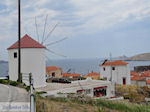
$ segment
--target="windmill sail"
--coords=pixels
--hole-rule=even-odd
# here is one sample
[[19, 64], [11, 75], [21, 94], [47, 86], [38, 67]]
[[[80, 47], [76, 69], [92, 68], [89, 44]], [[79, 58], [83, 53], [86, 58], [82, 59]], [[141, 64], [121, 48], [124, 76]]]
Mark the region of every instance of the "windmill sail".
[[44, 27], [43, 35], [41, 44], [43, 44], [43, 40], [44, 40], [45, 33], [47, 22], [48, 15], [46, 15]]
[[57, 53], [51, 50], [46, 48], [47, 51], [53, 54], [63, 57], [67, 57], [67, 56]]
[[35, 21], [36, 33], [38, 41], [39, 43], [39, 37], [37, 24], [36, 18], [35, 16]]
[[65, 38], [55, 41], [45, 45], [47, 47], [51, 45], [53, 45], [63, 41], [67, 39], [69, 37], [65, 37]]
[[[59, 24], [59, 22], [56, 24], [55, 25], [52, 29], [52, 30], [49, 31], [46, 37], [45, 36], [46, 29], [47, 23], [47, 21], [48, 15], [46, 15], [44, 27], [43, 34], [41, 41], [41, 44], [44, 45], [46, 41], [54, 31]], [[58, 43], [62, 41], [67, 39], [67, 37], [63, 38], [59, 40], [55, 41], [45, 45], [47, 47], [51, 45], [57, 44]], [[36, 33], [38, 41], [39, 43], [40, 41], [38, 30], [37, 21], [35, 16], [35, 21]], [[47, 51], [53, 54], [63, 57], [67, 57], [67, 56], [57, 53], [47, 48], [46, 49]], [[47, 56], [46, 58], [49, 60]]]
[[46, 37], [42, 42], [43, 43], [47, 40], [56, 28], [57, 27], [59, 23], [58, 22], [48, 34]]

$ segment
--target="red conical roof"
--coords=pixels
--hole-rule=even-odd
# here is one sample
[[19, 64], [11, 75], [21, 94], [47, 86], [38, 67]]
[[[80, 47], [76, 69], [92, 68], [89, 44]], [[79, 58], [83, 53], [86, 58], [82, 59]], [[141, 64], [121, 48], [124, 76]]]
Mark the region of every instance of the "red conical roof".
[[[31, 37], [26, 34], [25, 36], [21, 38], [21, 48], [47, 48], [35, 40], [31, 38]], [[12, 45], [8, 48], [7, 47], [8, 51], [10, 49], [17, 49], [18, 47], [18, 41]]]

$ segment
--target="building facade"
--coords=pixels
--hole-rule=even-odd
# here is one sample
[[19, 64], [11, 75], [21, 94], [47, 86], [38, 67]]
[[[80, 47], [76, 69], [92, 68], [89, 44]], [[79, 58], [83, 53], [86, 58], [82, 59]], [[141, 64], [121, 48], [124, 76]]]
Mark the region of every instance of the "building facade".
[[46, 67], [46, 74], [50, 76], [50, 77], [57, 78], [61, 78], [62, 76], [62, 68], [61, 68], [54, 66], [48, 66], [50, 67]]
[[[78, 95], [84, 95], [82, 94], [92, 97], [104, 97], [108, 98], [116, 96], [115, 95], [115, 91], [114, 84], [113, 85], [110, 81], [94, 80], [90, 79], [92, 78], [88, 78], [85, 80], [72, 81], [70, 84], [63, 84], [59, 83], [61, 84], [53, 83], [48, 83], [47, 87], [39, 89], [41, 90], [39, 91], [46, 91], [47, 93], [47, 95], [51, 95], [58, 96], [70, 93], [74, 93]], [[53, 89], [56, 88], [58, 89]], [[63, 94], [58, 94], [61, 93]]]
[[93, 73], [87, 73], [89, 74], [85, 77], [88, 78], [86, 77], [91, 77], [92, 79], [99, 80], [100, 78], [100, 74], [95, 72], [91, 72]]
[[66, 78], [77, 78], [81, 77], [81, 74], [77, 73], [71, 73], [73, 74], [69, 73], [63, 73], [62, 76]]
[[[32, 73], [34, 85], [35, 88], [40, 87], [42, 87], [46, 85], [45, 70], [46, 63], [45, 60], [45, 46], [42, 45], [36, 41], [31, 38], [30, 36], [26, 35], [22, 38], [21, 39], [21, 66], [22, 80], [25, 84], [29, 85], [29, 77], [28, 79], [29, 73]], [[18, 79], [18, 42], [16, 42], [16, 43], [9, 47], [8, 49], [8, 53], [9, 71], [9, 79], [15, 81], [19, 80]]]
[[127, 84], [131, 84], [130, 74], [130, 70], [129, 65], [128, 63], [121, 61], [113, 61], [111, 62], [106, 62], [100, 65], [100, 70], [101, 78], [103, 78], [105, 80], [110, 81], [116, 84], [126, 85]]

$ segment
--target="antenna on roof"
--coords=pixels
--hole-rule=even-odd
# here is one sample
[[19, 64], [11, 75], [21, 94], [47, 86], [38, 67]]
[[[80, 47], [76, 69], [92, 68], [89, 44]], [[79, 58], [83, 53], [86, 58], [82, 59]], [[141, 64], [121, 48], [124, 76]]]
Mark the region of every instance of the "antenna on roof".
[[71, 68], [67, 70], [67, 73], [71, 73], [72, 68], [71, 70]]
[[111, 51], [109, 55], [110, 57], [110, 61], [112, 61], [112, 55]]
[[106, 63], [108, 60], [106, 58], [103, 63], [102, 64], [102, 65]]

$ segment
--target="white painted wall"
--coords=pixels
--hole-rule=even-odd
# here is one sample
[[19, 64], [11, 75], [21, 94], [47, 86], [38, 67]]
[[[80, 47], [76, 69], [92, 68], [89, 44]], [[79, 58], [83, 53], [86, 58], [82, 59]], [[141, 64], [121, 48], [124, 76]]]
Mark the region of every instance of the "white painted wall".
[[[84, 83], [88, 82], [88, 80], [81, 80], [79, 81], [72, 81], [71, 83], [75, 84], [75, 83], [79, 84], [80, 81], [80, 84], [79, 86], [74, 87], [66, 88], [57, 89], [56, 91], [56, 89], [49, 91], [47, 91], [47, 95], [52, 95], [56, 96], [55, 95], [57, 96], [57, 93], [61, 92], [62, 93], [77, 93], [77, 90], [84, 89], [84, 90], [89, 89], [91, 90], [90, 94], [87, 94], [88, 96], [93, 97], [94, 93], [93, 95], [93, 89], [97, 87], [107, 86], [106, 92], [106, 96], [104, 97], [111, 97], [115, 96], [115, 91], [114, 84], [113, 84], [109, 81], [94, 80], [89, 81], [92, 83], [90, 84], [89, 85]], [[82, 89], [81, 86], [80, 87], [81, 84], [82, 85]]]
[[[24, 73], [32, 73], [32, 74], [34, 81], [34, 86], [35, 88], [40, 87], [42, 87], [46, 85], [45, 72], [46, 63], [45, 60], [45, 49], [43, 48], [21, 48], [21, 74], [22, 72], [24, 77]], [[9, 49], [8, 52], [9, 71], [9, 74], [10, 80], [17, 81], [18, 77], [18, 50], [16, 49]], [[14, 52], [17, 52], [17, 58], [14, 58]], [[28, 81], [23, 80], [23, 82], [27, 84], [27, 85], [29, 84]]]
[[148, 86], [146, 84], [146, 81], [144, 80], [132, 80], [131, 83], [132, 84], [136, 85], [140, 87]]
[[150, 84], [149, 84], [146, 86], [150, 88]]
[[[100, 70], [101, 78], [105, 78], [106, 77], [108, 82], [109, 81], [110, 81], [112, 75], [112, 81], [117, 84], [123, 84], [123, 78], [126, 78], [126, 84], [131, 84], [130, 77], [130, 70], [129, 65], [121, 65], [123, 66], [119, 65], [114, 65], [116, 66], [100, 66]], [[115, 67], [115, 70], [112, 70], [112, 67]], [[105, 72], [103, 68], [105, 67]]]

